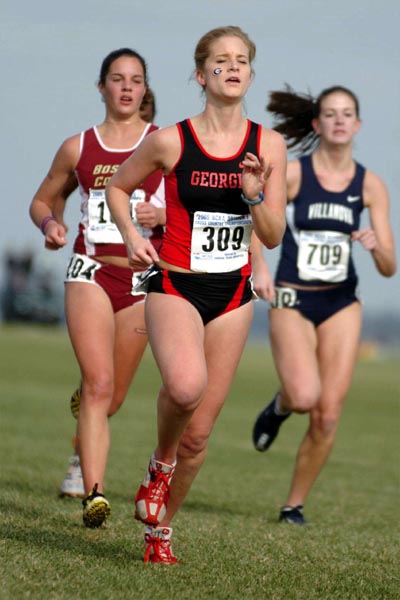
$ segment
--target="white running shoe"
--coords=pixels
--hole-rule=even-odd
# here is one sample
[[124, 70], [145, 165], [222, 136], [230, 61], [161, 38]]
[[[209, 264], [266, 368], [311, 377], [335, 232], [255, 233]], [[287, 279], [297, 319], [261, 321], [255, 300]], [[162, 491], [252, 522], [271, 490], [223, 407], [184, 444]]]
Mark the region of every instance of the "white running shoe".
[[83, 498], [85, 497], [85, 493], [82, 474], [80, 463], [79, 455], [75, 455], [70, 458], [70, 465], [65, 478], [61, 485], [59, 491], [59, 495], [62, 497], [66, 497], [64, 496]]

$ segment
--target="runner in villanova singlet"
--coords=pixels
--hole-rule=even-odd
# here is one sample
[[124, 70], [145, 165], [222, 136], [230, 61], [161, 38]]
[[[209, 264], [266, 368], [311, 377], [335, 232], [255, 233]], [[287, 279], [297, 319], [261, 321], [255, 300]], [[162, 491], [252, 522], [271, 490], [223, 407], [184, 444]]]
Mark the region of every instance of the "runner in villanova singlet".
[[[282, 424], [292, 412], [310, 413], [309, 426], [297, 455], [296, 464], [288, 497], [279, 514], [279, 521], [304, 525], [303, 505], [334, 444], [342, 406], [350, 386], [358, 351], [361, 328], [362, 311], [357, 292], [358, 280], [352, 256], [352, 245], [357, 241], [370, 252], [379, 273], [387, 277], [394, 274], [396, 266], [393, 238], [389, 218], [389, 199], [385, 184], [377, 175], [366, 169], [353, 159], [353, 140], [361, 125], [358, 98], [349, 90], [340, 85], [322, 91], [315, 101], [311, 96], [297, 94], [289, 88], [284, 91], [272, 92], [268, 108], [278, 119], [277, 130], [285, 136], [291, 148], [299, 146], [300, 152], [313, 151], [288, 164], [287, 177], [288, 194], [287, 223], [274, 285], [264, 262], [260, 244], [253, 243], [254, 287], [260, 296], [271, 301], [269, 317], [271, 346], [280, 382], [280, 388], [273, 400], [257, 417], [253, 429], [253, 442], [257, 451], [266, 451], [275, 439]], [[360, 228], [360, 217], [364, 207], [369, 212], [371, 227]]]

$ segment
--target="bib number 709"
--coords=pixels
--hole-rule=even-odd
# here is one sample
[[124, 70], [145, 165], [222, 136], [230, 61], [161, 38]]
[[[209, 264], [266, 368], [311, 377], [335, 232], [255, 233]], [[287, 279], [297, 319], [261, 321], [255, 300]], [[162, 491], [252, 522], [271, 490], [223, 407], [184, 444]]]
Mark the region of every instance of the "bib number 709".
[[308, 245], [310, 251], [308, 257], [307, 263], [310, 265], [316, 262], [322, 265], [322, 266], [335, 265], [339, 264], [341, 262], [342, 254], [342, 249], [340, 245], [333, 245], [323, 244], [321, 245], [310, 243]]
[[300, 231], [297, 263], [300, 279], [307, 281], [316, 280], [324, 281], [333, 283], [343, 281], [347, 278], [350, 252], [350, 238], [348, 234], [332, 231]]

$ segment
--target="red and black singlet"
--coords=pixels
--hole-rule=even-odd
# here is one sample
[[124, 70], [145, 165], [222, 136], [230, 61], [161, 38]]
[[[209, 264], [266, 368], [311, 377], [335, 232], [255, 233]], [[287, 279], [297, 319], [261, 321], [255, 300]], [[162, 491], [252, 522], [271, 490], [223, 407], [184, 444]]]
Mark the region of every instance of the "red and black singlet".
[[248, 248], [251, 229], [251, 219], [248, 208], [241, 199], [242, 187], [242, 162], [247, 151], [259, 155], [262, 126], [249, 121], [245, 136], [239, 149], [234, 155], [224, 158], [211, 156], [202, 146], [189, 119], [177, 124], [182, 146], [181, 154], [175, 166], [165, 178], [165, 188], [167, 219], [167, 224], [159, 256], [168, 263], [187, 269], [204, 272], [228, 272], [241, 268], [244, 275], [251, 271]]

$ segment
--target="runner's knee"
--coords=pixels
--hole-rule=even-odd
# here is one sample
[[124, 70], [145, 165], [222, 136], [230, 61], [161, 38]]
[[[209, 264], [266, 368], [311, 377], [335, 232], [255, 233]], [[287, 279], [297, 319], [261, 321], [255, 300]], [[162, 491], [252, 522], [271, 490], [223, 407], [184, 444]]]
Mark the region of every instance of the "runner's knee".
[[94, 404], [98, 406], [100, 404], [110, 404], [113, 392], [113, 381], [111, 377], [106, 375], [96, 375], [96, 378], [84, 377], [82, 383], [82, 403], [89, 405]]
[[207, 446], [210, 432], [202, 432], [191, 430], [185, 432], [181, 439], [180, 444], [178, 450], [178, 457], [185, 459], [193, 459], [205, 453]]
[[339, 420], [339, 414], [331, 411], [318, 410], [313, 413], [311, 421], [311, 430], [312, 434], [326, 439], [335, 436]]
[[311, 411], [317, 403], [319, 399], [320, 392], [320, 388], [315, 385], [306, 385], [302, 382], [301, 384], [293, 388], [289, 396], [290, 400], [290, 404], [287, 408], [297, 413], [303, 414]]
[[171, 403], [180, 411], [185, 412], [192, 412], [197, 407], [206, 388], [206, 377], [196, 376], [186, 376], [182, 375], [182, 376], [173, 381], [168, 382], [164, 382], [165, 391], [169, 401]]

